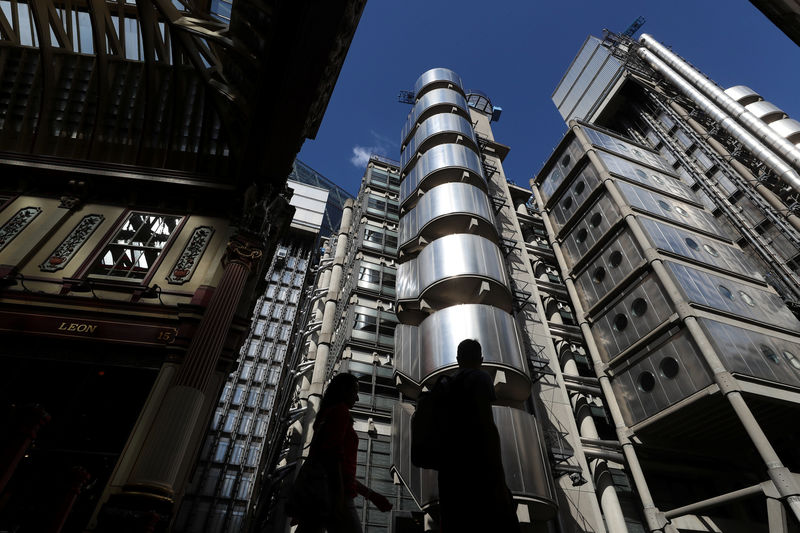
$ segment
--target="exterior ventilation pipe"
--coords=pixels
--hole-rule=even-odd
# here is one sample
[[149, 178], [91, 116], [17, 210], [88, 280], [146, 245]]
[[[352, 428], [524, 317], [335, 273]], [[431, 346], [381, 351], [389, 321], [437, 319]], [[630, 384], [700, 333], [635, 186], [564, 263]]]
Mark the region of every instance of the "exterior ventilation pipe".
[[[637, 50], [638, 55], [673, 84], [690, 99], [717, 122], [726, 131], [740, 142], [759, 159], [763, 161], [776, 173], [777, 177], [792, 187], [795, 191], [800, 192], [800, 175], [781, 158], [734, 120], [731, 115], [721, 109], [694, 87], [690, 83], [647, 48], [641, 47]], [[767, 125], [752, 117], [756, 120], [782, 143], [786, 141], [770, 130]], [[652, 37], [645, 35], [641, 39], [647, 38], [647, 43], [652, 42]], [[708, 84], [713, 85], [708, 80], [702, 79]]]

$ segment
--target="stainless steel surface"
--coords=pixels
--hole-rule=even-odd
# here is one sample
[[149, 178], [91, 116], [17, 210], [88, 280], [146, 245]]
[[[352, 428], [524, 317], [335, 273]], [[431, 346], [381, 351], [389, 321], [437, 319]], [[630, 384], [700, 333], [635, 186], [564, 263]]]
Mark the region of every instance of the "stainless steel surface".
[[649, 35], [643, 34], [639, 40], [645, 45], [636, 52], [657, 71], [663, 75], [734, 137], [742, 143], [757, 158], [763, 161], [775, 172], [777, 176], [800, 193], [800, 175], [796, 172], [800, 167], [800, 150], [787, 140], [782, 138], [763, 122], [745, 110], [743, 106], [724, 93], [721, 89], [660, 44]]
[[551, 213], [553, 223], [557, 232], [560, 233], [562, 229], [588, 198], [601, 183], [599, 174], [590, 161], [587, 161], [583, 169], [576, 175], [563, 193], [558, 198], [557, 203], [551, 203], [548, 207]]
[[458, 91], [446, 88], [437, 88], [425, 93], [412, 108], [408, 115], [404, 126], [401, 133], [401, 144], [405, 144], [419, 121], [426, 119], [431, 115], [438, 112], [455, 112], [461, 114], [466, 117], [469, 117], [467, 102], [463, 95]]
[[753, 286], [738, 280], [734, 280], [671, 261], [664, 261], [664, 265], [679, 287], [690, 304], [703, 306], [764, 324], [768, 327], [785, 329], [791, 332], [800, 332], [800, 321], [794, 316], [774, 290]]
[[564, 179], [574, 166], [580, 159], [584, 152], [578, 139], [574, 138], [563, 150], [556, 162], [554, 162], [549, 174], [543, 181], [540, 187], [540, 191], [548, 206], [552, 198], [560, 188]]
[[406, 213], [399, 222], [400, 248], [407, 252], [415, 252], [422, 248], [425, 243], [452, 233], [469, 233], [482, 236], [496, 242], [498, 237], [494, 222], [493, 211], [486, 193], [480, 189], [471, 185], [462, 183], [446, 183], [433, 188], [421, 197], [415, 207]]
[[739, 85], [728, 88], [724, 92], [733, 99], [745, 106], [753, 102], [761, 100], [761, 96], [749, 87], [743, 85]]
[[471, 123], [463, 117], [456, 114], [448, 113], [434, 115], [420, 123], [417, 129], [401, 153], [401, 166], [403, 173], [407, 173], [416, 162], [418, 152], [423, 153], [437, 144], [452, 143], [465, 143], [477, 151], [477, 144]]
[[[502, 458], [507, 484], [517, 504], [528, 504], [531, 517], [534, 521], [546, 521], [553, 517], [557, 508], [554, 483], [547, 461], [547, 454], [541, 432], [534, 417], [523, 410], [494, 406], [493, 416], [499, 432]], [[410, 461], [411, 421], [413, 406], [397, 402], [394, 407], [392, 415], [392, 435], [391, 456], [392, 468], [405, 484], [420, 507], [425, 509], [438, 501], [437, 471], [414, 468]]]
[[[432, 241], [425, 246], [416, 258], [402, 263], [398, 268], [398, 301], [409, 300], [424, 300], [431, 309], [439, 309], [459, 303], [486, 303], [510, 311], [512, 302], [508, 284], [508, 278], [502, 253], [497, 245], [491, 241], [477, 235], [461, 234], [452, 234]], [[414, 269], [417, 275], [417, 294], [412, 294]]]
[[[699, 353], [698, 349], [687, 330], [674, 328], [643, 351], [635, 354], [620, 366], [614, 367], [612, 385], [619, 401], [625, 422], [629, 426], [641, 422], [712, 384], [713, 380]], [[658, 347], [650, 350], [653, 345]]]
[[420, 389], [419, 385], [420, 379], [420, 359], [418, 350], [419, 342], [418, 336], [419, 328], [413, 325], [399, 324], [395, 327], [394, 346], [394, 374], [398, 388], [406, 396], [413, 398], [417, 397]]
[[594, 146], [602, 148], [624, 157], [633, 159], [643, 164], [664, 172], [671, 173], [675, 171], [661, 158], [659, 154], [649, 149], [601, 132], [590, 128], [582, 128], [582, 132], [586, 135]]
[[745, 109], [764, 122], [769, 123], [786, 117], [786, 113], [770, 102], [764, 101], [757, 101], [745, 106]]
[[486, 190], [486, 182], [483, 174], [480, 156], [471, 148], [464, 145], [454, 144], [441, 144], [428, 149], [401, 182], [400, 191], [400, 205], [407, 209], [413, 206], [418, 198], [417, 191], [425, 191], [440, 184], [450, 182], [466, 182]]
[[774, 333], [747, 328], [740, 324], [733, 325], [701, 317], [698, 321], [708, 336], [717, 353], [727, 369], [735, 374], [757, 378], [794, 387], [800, 388], [800, 338], [796, 337], [780, 336]]
[[711, 213], [700, 208], [673, 199], [625, 182], [619, 181], [615, 183], [625, 199], [631, 207], [644, 211], [655, 216], [665, 218], [680, 225], [684, 225], [717, 236], [730, 239], [731, 235], [720, 225]]
[[597, 343], [601, 358], [606, 362], [610, 361], [650, 332], [667, 319], [675, 312], [673, 303], [669, 298], [666, 291], [654, 274], [650, 273], [640, 281], [627, 288], [623, 296], [601, 311], [590, 326]]
[[605, 152], [598, 152], [599, 157], [609, 172], [616, 175], [663, 193], [668, 194], [692, 203], [698, 203], [696, 198], [690, 187], [666, 172], [660, 172]]
[[792, 143], [800, 142], [800, 122], [791, 118], [786, 118], [769, 123], [769, 127], [776, 131], [780, 136]]
[[722, 269], [728, 270], [737, 274], [753, 278], [757, 281], [763, 281], [763, 277], [756, 266], [739, 248], [681, 228], [645, 217], [638, 217], [639, 221], [655, 248]]
[[609, 195], [605, 194], [598, 198], [581, 219], [570, 229], [568, 234], [563, 237], [562, 249], [570, 269], [595, 245], [611, 226], [617, 223], [621, 217], [618, 208]]
[[423, 89], [440, 86], [447, 86], [451, 84], [459, 89], [463, 92], [463, 84], [460, 77], [452, 70], [445, 68], [433, 68], [423, 73], [416, 81], [414, 85], [414, 93], [418, 99]]
[[493, 306], [477, 304], [462, 304], [443, 309], [432, 314], [420, 324], [418, 337], [404, 335], [402, 342], [413, 343], [416, 339], [419, 345], [403, 346], [404, 353], [416, 353], [419, 358], [419, 380], [421, 384], [432, 384], [440, 373], [457, 369], [456, 350], [459, 343], [468, 338], [476, 339], [481, 343], [485, 367], [493, 372], [497, 369], [504, 369], [506, 374], [505, 383], [497, 383], [498, 396], [520, 400], [526, 399], [530, 393], [526, 356], [521, 338], [512, 315]]
[[634, 270], [645, 263], [645, 259], [629, 229], [625, 228], [604, 248], [600, 252], [575, 278], [577, 292], [585, 309], [590, 310], [597, 302], [608, 294]]
[[419, 279], [417, 258], [413, 258], [398, 265], [397, 270], [396, 287], [397, 301], [416, 300], [419, 296]]

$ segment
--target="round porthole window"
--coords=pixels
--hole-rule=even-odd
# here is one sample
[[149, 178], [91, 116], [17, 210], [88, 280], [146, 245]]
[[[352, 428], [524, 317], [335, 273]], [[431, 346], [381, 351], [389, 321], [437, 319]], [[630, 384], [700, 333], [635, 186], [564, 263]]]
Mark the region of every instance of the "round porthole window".
[[584, 228], [582, 228], [577, 232], [576, 237], [576, 242], [579, 243], [583, 243], [586, 239], [588, 235], [588, 231]]
[[658, 205], [665, 211], [671, 211], [671, 206], [666, 202], [662, 200], [658, 200]]
[[648, 304], [645, 300], [641, 298], [637, 298], [632, 302], [631, 309], [631, 314], [636, 317], [640, 317], [646, 313], [648, 308]]
[[699, 246], [697, 242], [690, 238], [685, 238], [685, 242], [689, 248], [696, 251], [699, 250]]
[[598, 227], [600, 224], [602, 220], [602, 214], [600, 213], [596, 213], [591, 217], [590, 222], [590, 226], [594, 228]]
[[592, 278], [594, 283], [598, 284], [602, 283], [606, 275], [606, 271], [603, 267], [599, 267], [594, 270]]
[[671, 357], [666, 357], [662, 359], [659, 365], [660, 372], [663, 377], [670, 379], [672, 379], [676, 377], [679, 371], [679, 364], [677, 360]]
[[617, 148], [623, 152], [627, 152], [629, 151], [626, 145], [625, 145], [621, 143], [616, 143]]
[[795, 355], [790, 352], [786, 351], [783, 352], [784, 357], [789, 364], [793, 367], [798, 370], [800, 370], [800, 361]]
[[566, 197], [563, 202], [562, 206], [564, 210], [568, 210], [572, 207], [573, 203], [573, 201], [571, 197]]
[[655, 377], [651, 372], [645, 371], [640, 374], [637, 379], [639, 389], [644, 392], [649, 392], [653, 390], [655, 386]]
[[609, 265], [614, 268], [618, 267], [621, 264], [622, 260], [622, 256], [621, 252], [617, 251], [613, 251], [609, 256]]
[[739, 295], [744, 302], [748, 305], [752, 307], [755, 307], [755, 302], [751, 296], [743, 291], [739, 291]]
[[636, 155], [642, 157], [642, 153], [637, 149], [635, 148], [631, 151]]
[[576, 183], [575, 188], [575, 193], [579, 195], [585, 190], [585, 183], [581, 180]]
[[571, 158], [569, 154], [565, 154], [567, 155], [564, 155], [561, 161], [561, 165], [564, 167], [568, 166], [571, 161]]
[[733, 300], [734, 298], [733, 294], [730, 290], [730, 289], [723, 285], [719, 285], [718, 288], [719, 291], [722, 296], [730, 300]]
[[763, 356], [770, 361], [775, 364], [780, 364], [780, 359], [776, 352], [770, 347], [762, 344], [760, 347]]
[[712, 256], [715, 257], [719, 257], [719, 254], [716, 249], [711, 246], [707, 244], [703, 244], [703, 249]]
[[613, 329], [616, 331], [621, 332], [625, 330], [628, 324], [628, 320], [626, 316], [620, 313], [615, 316], [613, 320]]
[[635, 171], [636, 175], [642, 179], [647, 179], [647, 174], [643, 171], [640, 169], [635, 169]]
[[685, 209], [679, 206], [675, 206], [675, 211], [682, 216], [687, 217], [689, 214]]
[[656, 183], [663, 184], [665, 183], [664, 179], [660, 176], [655, 174], [652, 174], [651, 176]]

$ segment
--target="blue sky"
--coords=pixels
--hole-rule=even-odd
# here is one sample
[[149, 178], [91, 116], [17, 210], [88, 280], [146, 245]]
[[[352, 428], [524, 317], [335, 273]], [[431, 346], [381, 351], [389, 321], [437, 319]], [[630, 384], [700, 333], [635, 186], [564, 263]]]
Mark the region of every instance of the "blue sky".
[[396, 101], [399, 90], [410, 90], [418, 76], [429, 68], [443, 66], [459, 72], [467, 89], [479, 89], [488, 94], [494, 104], [503, 107], [502, 119], [493, 127], [496, 140], [512, 147], [503, 165], [508, 177], [523, 186], [540, 168], [567, 128], [549, 97], [588, 34], [602, 36], [603, 27], [621, 33], [640, 15], [648, 19], [642, 29], [691, 62], [724, 88], [741, 83], [750, 87], [800, 121], [800, 49], [747, 0], [678, 0], [664, 1], [588, 0], [558, 1], [528, 0], [481, 2], [470, 0], [369, 0], [364, 12], [316, 139], [306, 141], [298, 158], [355, 195], [368, 153], [374, 152], [399, 160], [399, 135], [410, 106]]

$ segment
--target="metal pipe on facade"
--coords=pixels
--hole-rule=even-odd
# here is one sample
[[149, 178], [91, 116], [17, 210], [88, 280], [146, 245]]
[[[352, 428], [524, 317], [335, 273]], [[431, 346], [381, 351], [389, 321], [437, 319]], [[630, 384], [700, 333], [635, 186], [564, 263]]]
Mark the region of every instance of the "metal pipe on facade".
[[[761, 160], [775, 172], [777, 177], [800, 193], [800, 175], [782, 159], [733, 119], [730, 115], [719, 108], [651, 51], [641, 46], [636, 53], [673, 84], [690, 99], [696, 103], [701, 109], [715, 120], [726, 131], [745, 146], [756, 157]], [[800, 162], [795, 164], [800, 166]]]
[[[586, 345], [587, 350], [592, 360], [603, 394], [604, 402], [610, 413], [618, 436], [628, 470], [634, 481], [634, 485], [643, 507], [648, 529], [652, 532], [675, 531], [660, 515], [660, 510], [656, 507], [642, 468], [632, 442], [629, 437], [631, 430], [625, 424], [621, 410], [615, 396], [608, 376], [601, 370], [604, 366], [594, 339], [582, 305], [577, 293], [573, 280], [570, 276], [566, 261], [557, 240], [555, 231], [548, 217], [544, 215], [542, 219], [557, 262], [573, 306], [574, 314], [580, 326]], [[545, 205], [540, 193], [532, 183], [532, 190], [535, 196], [537, 204], [541, 206]]]
[[306, 445], [310, 444], [313, 433], [313, 422], [317, 413], [327, 375], [328, 357], [330, 350], [330, 340], [335, 326], [334, 322], [342, 275], [342, 268], [347, 247], [352, 216], [353, 201], [348, 199], [344, 206], [333, 262], [333, 267], [329, 278], [323, 275], [323, 280], [328, 286], [317, 346], [312, 377], [308, 387], [308, 397], [307, 410], [304, 421], [304, 440]]
[[668, 511], [665, 514], [666, 518], [670, 519], [683, 516], [688, 515], [707, 508], [732, 502], [746, 497], [763, 493], [762, 485], [758, 484], [708, 499]]
[[[800, 150], [787, 140], [782, 137], [765, 123], [728, 95], [718, 86], [695, 69], [648, 34], [643, 34], [640, 38], [641, 43], [687, 81], [706, 95], [730, 117], [739, 122], [758, 139], [797, 170], [800, 170]], [[790, 184], [797, 190], [800, 190], [800, 180]]]
[[710, 136], [704, 127], [688, 114], [686, 110], [673, 100], [668, 106], [679, 116], [697, 133], [702, 136], [709, 145], [719, 156], [727, 161], [771, 206], [792, 225], [795, 230], [800, 231], [800, 217], [791, 212], [775, 193], [758, 180], [744, 164], [732, 156], [722, 143]]

